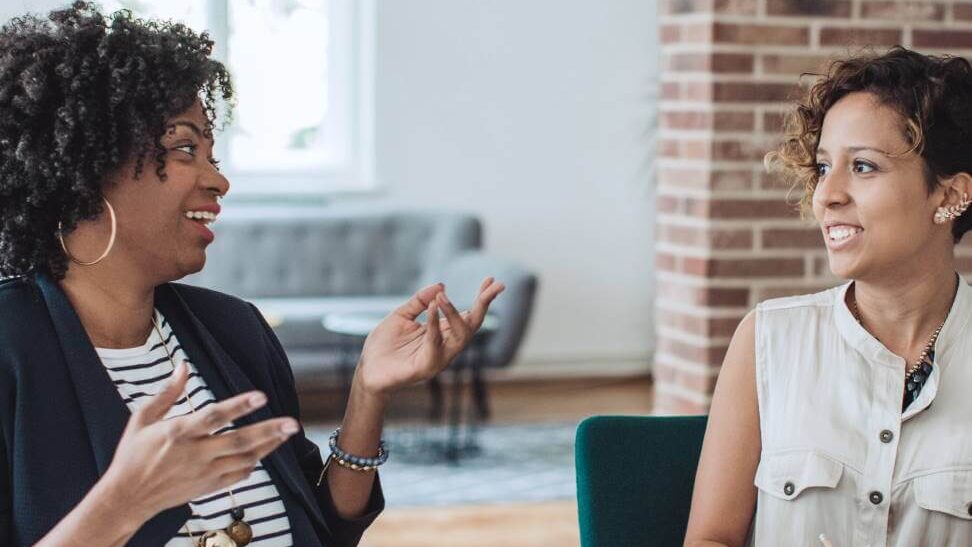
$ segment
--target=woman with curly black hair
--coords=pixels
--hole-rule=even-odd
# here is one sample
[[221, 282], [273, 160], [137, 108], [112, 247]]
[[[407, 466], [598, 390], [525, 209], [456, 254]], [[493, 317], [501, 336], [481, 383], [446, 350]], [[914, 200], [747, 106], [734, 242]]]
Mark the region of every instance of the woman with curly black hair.
[[685, 544], [691, 546], [744, 545], [748, 535], [754, 545], [891, 546], [972, 546], [972, 356], [972, 340], [968, 335], [972, 313], [972, 289], [956, 272], [955, 245], [972, 226], [972, 112], [972, 67], [965, 58], [927, 55], [897, 47], [882, 55], [862, 55], [833, 62], [788, 116], [783, 144], [766, 158], [803, 192], [802, 208], [818, 222], [833, 273], [849, 282], [824, 292], [764, 301], [739, 324], [720, 371], [699, 465]]
[[[230, 187], [213, 156], [213, 127], [234, 95], [226, 68], [211, 58], [212, 41], [180, 24], [135, 19], [125, 10], [105, 17], [91, 4], [78, 2], [43, 19], [25, 15], [0, 28], [0, 276], [0, 361], [0, 545], [200, 545], [355, 545], [384, 504], [374, 470], [388, 458], [380, 439], [383, 411], [392, 391], [438, 373], [465, 347], [503, 286], [487, 278], [470, 312], [459, 314], [439, 284], [421, 290], [387, 317], [369, 337], [355, 374], [342, 427], [334, 433], [327, 457], [303, 435], [290, 366], [273, 332], [253, 306], [231, 296], [172, 282], [201, 269], [214, 234], [210, 228]], [[427, 323], [416, 322], [421, 312], [428, 312]]]

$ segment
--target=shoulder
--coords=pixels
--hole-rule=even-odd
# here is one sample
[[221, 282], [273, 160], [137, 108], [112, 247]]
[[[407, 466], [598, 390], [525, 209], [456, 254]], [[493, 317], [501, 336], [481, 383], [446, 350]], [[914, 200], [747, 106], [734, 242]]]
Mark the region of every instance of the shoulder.
[[800, 294], [793, 296], [785, 296], [781, 298], [772, 298], [763, 301], [756, 305], [757, 313], [785, 310], [810, 310], [833, 307], [835, 301], [843, 286], [843, 284], [817, 292], [808, 294]]
[[17, 276], [0, 279], [0, 334], [9, 326], [27, 327], [33, 325], [35, 320], [43, 318], [44, 314], [37, 313], [47, 311], [39, 289], [33, 279], [28, 276]]
[[225, 293], [202, 287], [180, 283], [170, 283], [169, 287], [178, 295], [195, 314], [201, 316], [232, 319], [236, 322], [242, 320], [255, 319], [255, 307], [250, 303], [238, 297]]

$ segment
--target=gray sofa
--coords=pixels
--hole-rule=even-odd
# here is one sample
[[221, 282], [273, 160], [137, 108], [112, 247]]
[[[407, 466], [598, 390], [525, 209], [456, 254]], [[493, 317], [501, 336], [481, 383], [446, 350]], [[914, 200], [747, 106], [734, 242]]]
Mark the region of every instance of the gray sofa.
[[512, 362], [526, 330], [537, 285], [536, 277], [510, 261], [499, 259], [482, 252], [481, 224], [471, 215], [451, 212], [386, 210], [369, 207], [312, 207], [227, 207], [213, 227], [217, 238], [207, 251], [207, 264], [201, 272], [188, 277], [184, 281], [233, 294], [253, 302], [269, 320], [289, 357], [299, 386], [331, 382], [340, 377], [342, 338], [326, 331], [320, 322], [324, 314], [343, 311], [365, 311], [388, 312], [408, 299], [418, 288], [439, 281], [445, 282], [449, 296], [461, 309], [469, 305], [482, 279], [491, 274], [507, 285], [507, 291], [496, 300], [490, 310], [500, 325], [487, 342], [482, 362], [485, 367], [506, 367]]

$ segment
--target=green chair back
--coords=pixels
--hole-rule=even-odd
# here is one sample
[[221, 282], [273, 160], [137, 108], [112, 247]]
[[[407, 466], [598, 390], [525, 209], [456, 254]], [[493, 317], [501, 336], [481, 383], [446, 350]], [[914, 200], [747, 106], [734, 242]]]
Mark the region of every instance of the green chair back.
[[604, 547], [681, 546], [685, 535], [695, 477], [707, 420], [707, 416], [636, 417], [632, 416], [594, 416], [581, 421], [577, 429], [575, 451], [578, 509], [582, 547]]

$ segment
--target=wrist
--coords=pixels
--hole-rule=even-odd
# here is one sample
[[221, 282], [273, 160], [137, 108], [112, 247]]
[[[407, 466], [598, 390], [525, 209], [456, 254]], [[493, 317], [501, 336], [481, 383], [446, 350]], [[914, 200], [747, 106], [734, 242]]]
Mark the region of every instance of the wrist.
[[129, 494], [131, 490], [130, 485], [126, 489], [124, 481], [117, 478], [109, 466], [108, 471], [93, 487], [88, 496], [92, 511], [106, 516], [118, 530], [126, 534], [133, 534], [157, 512], [146, 506], [144, 500], [132, 499]]
[[363, 365], [359, 362], [352, 380], [349, 402], [357, 400], [358, 404], [363, 404], [369, 407], [381, 408], [382, 412], [390, 399], [391, 392], [385, 388], [379, 386], [369, 385], [366, 374], [362, 373]]

